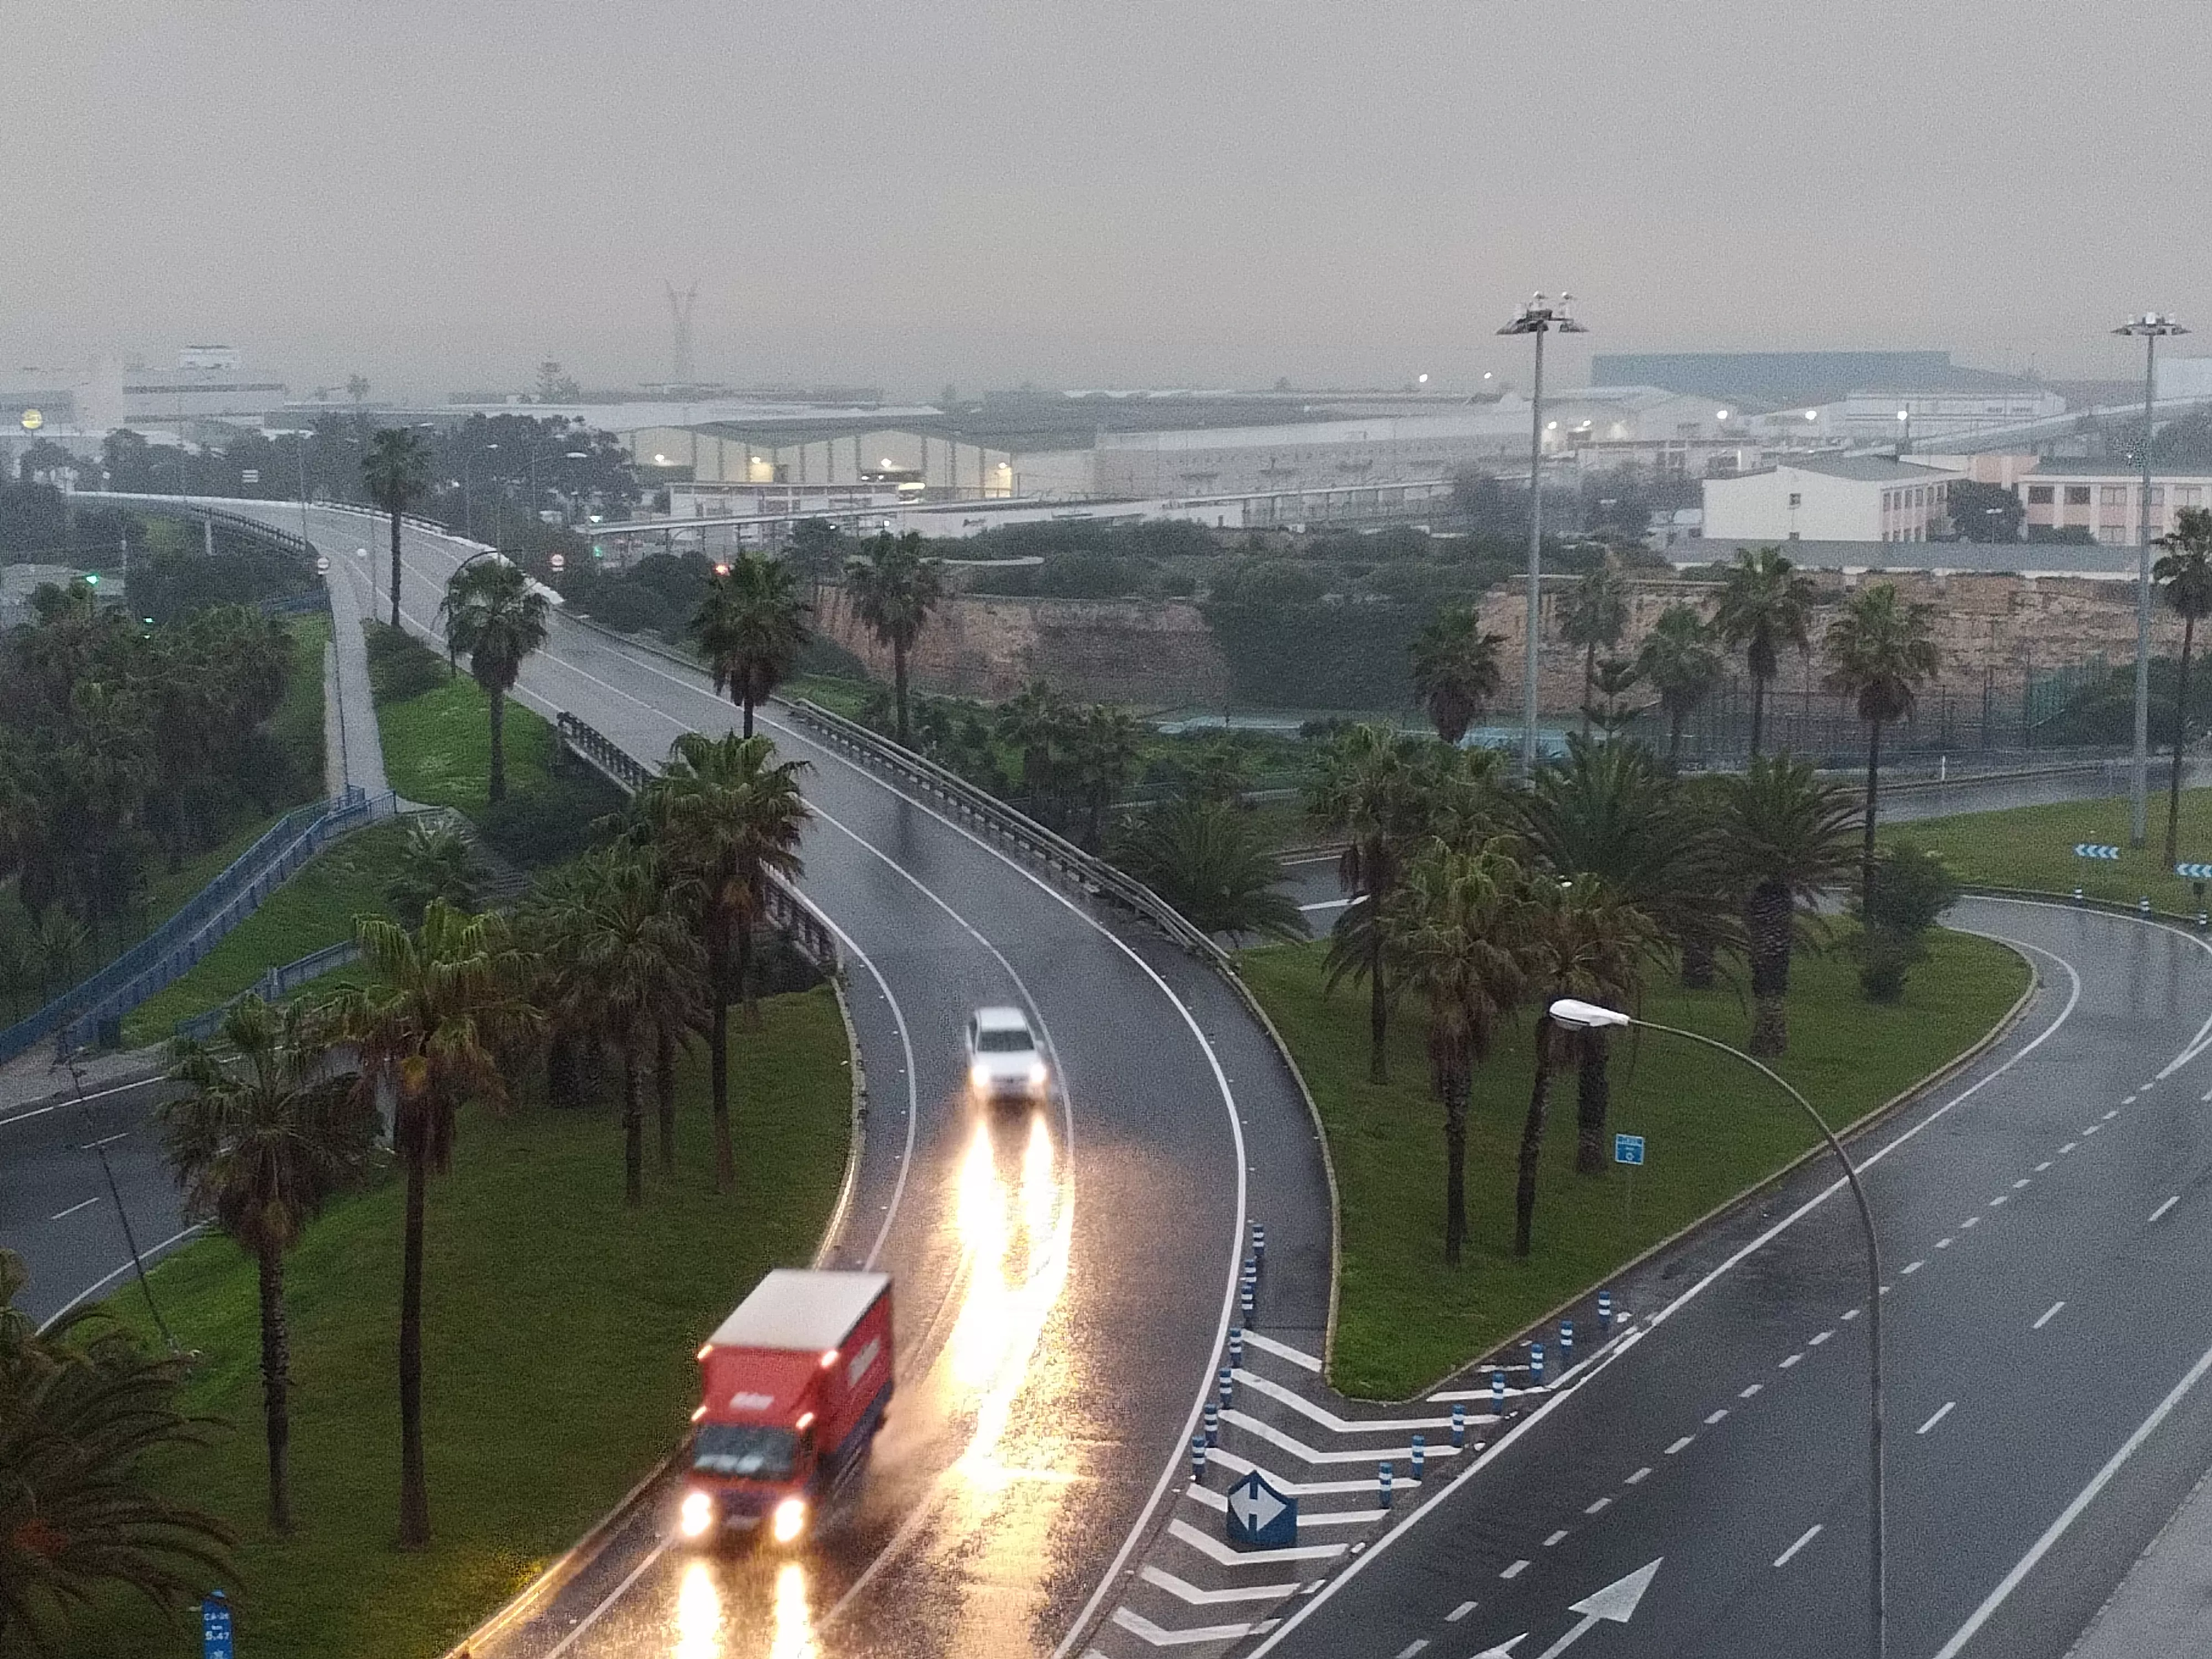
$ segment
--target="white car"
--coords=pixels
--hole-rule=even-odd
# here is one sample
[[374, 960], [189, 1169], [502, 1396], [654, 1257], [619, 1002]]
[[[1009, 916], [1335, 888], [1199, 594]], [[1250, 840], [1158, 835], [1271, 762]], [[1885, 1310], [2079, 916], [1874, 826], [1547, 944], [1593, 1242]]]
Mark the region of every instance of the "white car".
[[1007, 1006], [980, 1008], [967, 1024], [968, 1085], [972, 1094], [987, 1100], [1042, 1098], [1047, 1091], [1050, 1073], [1046, 1060], [1022, 1010]]

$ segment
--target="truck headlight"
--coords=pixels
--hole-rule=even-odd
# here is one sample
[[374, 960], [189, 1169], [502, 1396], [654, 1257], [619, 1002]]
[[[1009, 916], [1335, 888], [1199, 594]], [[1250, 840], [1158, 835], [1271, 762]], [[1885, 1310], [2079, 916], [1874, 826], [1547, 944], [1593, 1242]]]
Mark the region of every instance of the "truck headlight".
[[709, 1493], [694, 1489], [685, 1494], [680, 1507], [679, 1523], [682, 1534], [687, 1538], [698, 1538], [710, 1528], [714, 1518], [714, 1501]]
[[776, 1506], [773, 1513], [772, 1525], [773, 1537], [778, 1544], [788, 1543], [799, 1537], [805, 1528], [807, 1517], [807, 1507], [804, 1499], [794, 1497], [783, 1499]]
[[1048, 1070], [1042, 1060], [1031, 1062], [1027, 1073], [1027, 1081], [1031, 1088], [1042, 1088], [1048, 1080]]
[[986, 1088], [990, 1081], [990, 1073], [988, 1066], [981, 1060], [971, 1063], [969, 1072], [969, 1081], [971, 1087], [979, 1090]]

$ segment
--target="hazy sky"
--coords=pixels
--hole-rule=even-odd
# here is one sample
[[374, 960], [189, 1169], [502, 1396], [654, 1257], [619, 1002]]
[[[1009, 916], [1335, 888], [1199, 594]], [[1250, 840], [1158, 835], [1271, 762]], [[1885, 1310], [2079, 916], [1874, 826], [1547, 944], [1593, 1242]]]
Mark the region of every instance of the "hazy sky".
[[183, 342], [232, 343], [303, 390], [360, 369], [387, 390], [525, 384], [548, 354], [597, 385], [667, 374], [666, 279], [696, 284], [699, 372], [738, 381], [858, 380], [909, 393], [1011, 385], [1398, 383], [1425, 369], [1449, 383], [1522, 361], [1492, 332], [1528, 289], [1572, 286], [1600, 349], [1951, 347], [1966, 361], [2063, 374], [2125, 374], [2136, 359], [2103, 331], [2148, 304], [2212, 331], [2212, 34], [2202, 0], [1589, 0], [1538, 6], [1487, 0], [101, 0], [14, 4], [0, 8], [0, 102], [10, 136], [0, 235], [0, 374], [115, 349], [166, 362]]

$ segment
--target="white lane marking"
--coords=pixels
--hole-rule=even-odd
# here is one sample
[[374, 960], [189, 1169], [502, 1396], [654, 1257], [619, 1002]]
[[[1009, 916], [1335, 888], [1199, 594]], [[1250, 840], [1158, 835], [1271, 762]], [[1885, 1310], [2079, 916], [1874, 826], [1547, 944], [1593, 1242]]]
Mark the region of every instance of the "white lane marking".
[[1678, 1454], [1693, 1442], [1694, 1436], [1686, 1435], [1680, 1437], [1665, 1449], [1664, 1455], [1671, 1456]]
[[1709, 1427], [1716, 1425], [1729, 1415], [1729, 1408], [1716, 1409], [1704, 1419], [1705, 1425]]
[[88, 1208], [100, 1201], [99, 1195], [94, 1195], [51, 1216], [50, 1221], [57, 1222]]
[[1123, 1607], [1116, 1607], [1110, 1622], [1129, 1632], [1148, 1644], [1156, 1647], [1202, 1644], [1240, 1639], [1261, 1627], [1260, 1624], [1247, 1622], [1219, 1625], [1170, 1631]]
[[1428, 1638], [1415, 1638], [1396, 1655], [1395, 1659], [1413, 1659], [1430, 1645]]
[[[39, 1332], [42, 1334], [69, 1313], [133, 1268], [134, 1263], [126, 1261], [79, 1292], [39, 1326]], [[172, 1248], [202, 1231], [204, 1224], [191, 1224], [141, 1254], [141, 1261], [149, 1265]]]
[[2058, 1150], [2060, 1156], [2069, 1154], [2078, 1145], [2078, 1141], [2069, 1141], [2062, 1146]]
[[[1341, 1481], [1296, 1482], [1244, 1458], [1224, 1446], [1217, 1446], [1209, 1452], [1209, 1461], [1240, 1475], [1250, 1474], [1256, 1468], [1278, 1492], [1294, 1496], [1352, 1494], [1374, 1494], [1378, 1486], [1375, 1477]], [[1395, 1489], [1401, 1491], [1419, 1489], [1423, 1481], [1408, 1476], [1399, 1476], [1394, 1483]]]
[[1558, 1529], [1545, 1539], [1542, 1547], [1552, 1548], [1569, 1535], [1567, 1529]]
[[1293, 1390], [1239, 1366], [1232, 1370], [1232, 1379], [1281, 1404], [1334, 1433], [1407, 1433], [1417, 1431], [1449, 1429], [1453, 1423], [1449, 1416], [1363, 1420], [1345, 1419], [1297, 1395]]
[[1523, 1559], [1517, 1559], [1503, 1571], [1499, 1575], [1502, 1579], [1510, 1581], [1518, 1577], [1530, 1565], [1529, 1561]]
[[1609, 1495], [1601, 1497], [1585, 1507], [1583, 1513], [1587, 1516], [1593, 1516], [1601, 1512], [1613, 1503], [1613, 1499]]
[[2208, 1090], [2200, 1098], [2201, 1103], [2212, 1103], [2212, 1090]]
[[1954, 1659], [2162, 1423], [2212, 1369], [2212, 1349], [2208, 1349], [2040, 1536], [1933, 1658]]
[[1457, 1622], [1462, 1620], [1477, 1607], [1478, 1602], [1469, 1600], [1460, 1604], [1446, 1616], [1446, 1622]]
[[[1324, 1527], [1336, 1525], [1364, 1525], [1385, 1518], [1389, 1511], [1378, 1508], [1357, 1510], [1338, 1510], [1304, 1513], [1298, 1521], [1302, 1527]], [[1228, 1494], [1194, 1484], [1187, 1487], [1183, 1496], [1218, 1514], [1227, 1515], [1229, 1501]], [[1376, 1489], [1376, 1482], [1371, 1480], [1359, 1484], [1359, 1489], [1372, 1494]]]
[[845, 948], [860, 961], [876, 983], [890, 1010], [901, 1048], [906, 1081], [906, 1127], [899, 1170], [882, 1221], [863, 1263], [864, 1269], [874, 1269], [901, 1206], [914, 1159], [918, 1120], [918, 1091], [915, 1056], [902, 1008], [884, 975], [866, 952], [823, 910], [817, 912]]
[[[112, 1096], [154, 1087], [168, 1081], [165, 1074], [157, 1075], [98, 1090], [82, 1096], [81, 1103], [87, 1105]], [[0, 1128], [50, 1114], [66, 1105], [80, 1104], [78, 1099], [73, 1096], [70, 1099], [56, 1101], [0, 1118]]]
[[653, 1547], [607, 1596], [586, 1612], [576, 1625], [545, 1655], [545, 1659], [558, 1659], [592, 1628], [616, 1602], [667, 1553], [671, 1547], [671, 1540], [664, 1538], [656, 1541]]
[[94, 1150], [106, 1147], [129, 1137], [130, 1131], [121, 1131], [88, 1143], [81, 1150]]
[[1244, 1334], [1244, 1340], [1249, 1345], [1275, 1356], [1312, 1373], [1319, 1374], [1322, 1362], [1316, 1358], [1249, 1328]]
[[[1168, 1534], [1224, 1566], [1262, 1565], [1277, 1561], [1333, 1559], [1345, 1553], [1348, 1547], [1340, 1543], [1304, 1545], [1269, 1549], [1240, 1550], [1206, 1533], [1201, 1532], [1178, 1517], [1169, 1521]], [[1111, 1583], [1117, 1574], [1109, 1574], [1108, 1582]]]
[[2155, 1208], [2148, 1218], [2148, 1223], [2154, 1223], [2160, 1220], [2179, 1204], [2179, 1194], [2169, 1198]]
[[2105, 1113], [2100, 1121], [2105, 1122], [2109, 1122], [2118, 1116], [2118, 1108]]
[[1787, 1355], [1779, 1364], [1778, 1369], [1788, 1370], [1801, 1363], [1804, 1356], [1802, 1351]]
[[2066, 1304], [2063, 1300], [2057, 1301], [2039, 1316], [2032, 1325], [2032, 1330], [2040, 1330], [2065, 1307]]
[[1917, 1436], [1923, 1436], [1929, 1433], [1953, 1412], [1957, 1402], [1954, 1401], [1945, 1403], [1924, 1421], [1915, 1431]]
[[10, 1116], [0, 1119], [0, 1127], [4, 1127], [13, 1124], [46, 1115], [58, 1109], [58, 1103], [23, 1111]]
[[[2138, 1097], [2136, 1094], [2132, 1093], [2124, 1097], [2121, 1103], [2123, 1106], [2134, 1103]], [[2114, 1113], [2107, 1113], [2107, 1117], [2116, 1115], [2117, 1109]]]
[[1974, 1215], [1962, 1219], [1958, 1224], [1961, 1230], [1969, 1230], [1978, 1224], [1981, 1216]]
[[1759, 1382], [1752, 1382], [1740, 1392], [1739, 1398], [1742, 1400], [1749, 1400], [1763, 1390], [1764, 1384]]
[[2035, 1166], [2035, 1172], [2039, 1174], [2049, 1170], [2052, 1166], [2052, 1160], [2045, 1160]]
[[2033, 1183], [2030, 1178], [2024, 1177], [2015, 1180], [2012, 1184], [2013, 1190], [2016, 1191], [2025, 1189]]
[[2094, 1135], [2100, 1131], [2101, 1124], [2093, 1124], [2083, 1128], [2081, 1133], [2084, 1139]]
[[1350, 899], [1339, 899], [1300, 904], [1297, 908], [1303, 913], [1313, 913], [1346, 908], [1350, 905]]
[[1203, 1589], [1162, 1569], [1148, 1565], [1139, 1570], [1139, 1578], [1193, 1606], [1224, 1605], [1243, 1601], [1274, 1601], [1295, 1594], [1300, 1587], [1296, 1583], [1253, 1586], [1217, 1590]]
[[1638, 1484], [1650, 1476], [1653, 1472], [1651, 1466], [1644, 1466], [1626, 1478], [1624, 1484], [1632, 1486]]
[[1863, 1310], [1860, 1307], [1854, 1307], [1845, 1311], [1841, 1316], [1843, 1322], [1849, 1322], [1859, 1317]]
[[1940, 1250], [1950, 1248], [1954, 1242], [1954, 1238], [1950, 1237], [1946, 1237], [1938, 1240], [1935, 1248]]
[[1773, 1566], [1778, 1569], [1784, 1566], [1823, 1530], [1822, 1524], [1814, 1524], [1787, 1548], [1773, 1563]]
[[[1401, 1451], [1390, 1446], [1331, 1451], [1315, 1449], [1273, 1425], [1239, 1410], [1231, 1409], [1220, 1413], [1220, 1420], [1255, 1435], [1291, 1453], [1310, 1465], [1357, 1463], [1372, 1461], [1380, 1452], [1410, 1458], [1410, 1445]], [[1446, 1445], [1425, 1449], [1425, 1456], [1431, 1460], [1456, 1456], [1460, 1449]]]
[[1993, 1209], [2000, 1207], [2008, 1202], [2010, 1195], [2007, 1194], [2000, 1194], [1990, 1200], [1987, 1207]]

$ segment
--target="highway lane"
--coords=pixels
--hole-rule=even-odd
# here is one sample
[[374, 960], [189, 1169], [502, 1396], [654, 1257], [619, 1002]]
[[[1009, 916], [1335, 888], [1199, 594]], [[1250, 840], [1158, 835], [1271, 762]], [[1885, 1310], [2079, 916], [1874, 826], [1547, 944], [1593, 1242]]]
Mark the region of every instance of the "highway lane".
[[[1892, 1652], [2058, 1659], [2212, 1457], [2212, 1398], [2185, 1389], [2126, 1461], [2102, 1473], [2212, 1348], [2212, 1310], [2198, 1284], [2212, 1238], [2212, 1064], [2197, 1055], [2212, 1012], [2212, 956], [2197, 939], [2118, 916], [1969, 900], [1958, 921], [2027, 946], [2044, 981], [2019, 1028], [1970, 1072], [1860, 1144], [1886, 1253], [1890, 1432]], [[1719, 1659], [1858, 1655], [1866, 1651], [1863, 1273], [1856, 1224], [1826, 1168], [1810, 1166], [1771, 1200], [1627, 1277], [1619, 1294], [1642, 1318], [1637, 1334], [1254, 1651], [1399, 1654], [1445, 1644], [1468, 1653], [1515, 1640], [1539, 1653], [1573, 1625], [1572, 1603], [1655, 1560], [1662, 1563], [1628, 1631], [1592, 1633], [1586, 1651]], [[1983, 1604], [2018, 1571], [2018, 1584], [1984, 1616]]]
[[[567, 1592], [508, 1634], [499, 1652], [605, 1654], [665, 1647], [671, 1631], [707, 1631], [726, 1653], [772, 1650], [801, 1631], [824, 1652], [1014, 1653], [1048, 1651], [1066, 1635], [1176, 1455], [1220, 1337], [1245, 1194], [1225, 1075], [1191, 1007], [1207, 1006], [1151, 947], [1128, 949], [1066, 895], [770, 711], [765, 726], [786, 751], [809, 760], [805, 891], [842, 928], [886, 1000], [873, 1032], [860, 995], [863, 1045], [880, 1114], [883, 1078], [899, 1063], [885, 1031], [902, 1024], [913, 1055], [917, 1109], [911, 1164], [878, 1259], [898, 1279], [902, 1389], [866, 1486], [803, 1559], [698, 1562], [666, 1550], [665, 1510], [651, 1502]], [[519, 694], [540, 712], [570, 709], [642, 758], [656, 762], [682, 729], [729, 730], [737, 713], [699, 678], [556, 618], [551, 647], [526, 666]], [[1056, 1053], [1066, 1093], [1063, 1109], [1021, 1121], [978, 1117], [959, 1100], [959, 1024], [979, 1001], [1028, 1000]], [[448, 539], [408, 532], [407, 620], [423, 631], [461, 550]], [[890, 1198], [879, 1114], [842, 1260], [859, 1252]], [[374, 544], [364, 519], [317, 510], [309, 532], [363, 578], [386, 563], [350, 552]], [[1255, 1118], [1304, 1112], [1287, 1076], [1238, 1082]]]

